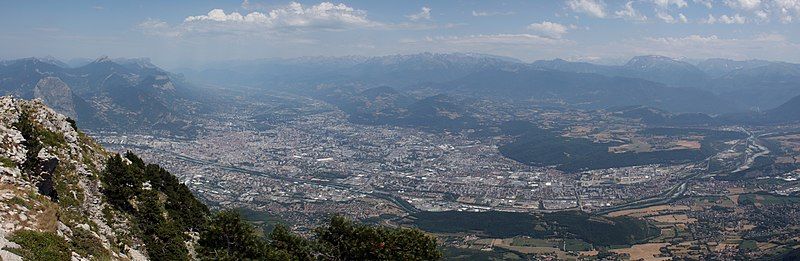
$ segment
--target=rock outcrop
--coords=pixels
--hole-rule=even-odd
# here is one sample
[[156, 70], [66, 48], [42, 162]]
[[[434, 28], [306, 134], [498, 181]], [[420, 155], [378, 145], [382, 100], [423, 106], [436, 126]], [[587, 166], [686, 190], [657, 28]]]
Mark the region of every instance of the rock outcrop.
[[46, 77], [39, 80], [39, 81], [34, 88], [34, 97], [38, 99], [42, 99], [45, 104], [57, 111], [65, 115], [74, 119], [78, 117], [75, 109], [75, 105], [73, 99], [74, 94], [72, 92], [69, 86], [57, 77]]
[[[48, 247], [61, 246], [54, 253], [73, 260], [128, 260], [147, 259], [140, 249], [141, 241], [133, 234], [130, 218], [107, 203], [101, 192], [101, 175], [109, 153], [87, 136], [76, 129], [74, 122], [68, 121], [67, 117], [45, 106], [41, 99], [27, 101], [6, 96], [0, 98], [0, 250], [0, 260], [21, 260], [31, 249], [25, 249], [25, 244], [46, 242]], [[69, 91], [68, 87], [57, 79], [44, 78], [37, 86], [37, 92], [55, 94]], [[53, 103], [69, 106], [69, 101]]]

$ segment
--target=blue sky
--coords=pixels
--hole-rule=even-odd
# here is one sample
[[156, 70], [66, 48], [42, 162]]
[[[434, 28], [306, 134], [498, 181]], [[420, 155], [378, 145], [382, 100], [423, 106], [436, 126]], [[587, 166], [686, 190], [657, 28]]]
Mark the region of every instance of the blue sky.
[[309, 1], [193, 1], [8, 1], [0, 2], [0, 59], [50, 55], [63, 59], [107, 55], [113, 57], [149, 57], [158, 64], [169, 67], [186, 66], [223, 60], [305, 56], [380, 55], [426, 52], [475, 52], [508, 56], [528, 61], [557, 58], [603, 62], [621, 61], [635, 55], [656, 54], [674, 57], [703, 58], [764, 59], [800, 62], [800, 0], [649, 0], [627, 1], [596, 0], [508, 1], [355, 1], [330, 2]]

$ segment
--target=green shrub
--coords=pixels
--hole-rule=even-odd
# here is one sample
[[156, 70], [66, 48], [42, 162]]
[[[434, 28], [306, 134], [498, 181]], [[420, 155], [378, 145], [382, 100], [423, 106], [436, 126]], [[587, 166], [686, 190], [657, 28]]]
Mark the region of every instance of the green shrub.
[[16, 163], [11, 160], [11, 159], [3, 157], [0, 157], [0, 166], [8, 167], [11, 168], [16, 166]]
[[72, 229], [73, 235], [71, 238], [72, 241], [70, 242], [75, 252], [84, 257], [92, 256], [94, 260], [110, 260], [110, 253], [103, 247], [102, 243], [99, 238], [95, 237], [91, 232], [80, 228]]
[[216, 260], [221, 259], [230, 259], [234, 260], [251, 259], [259, 259], [268, 255], [270, 250], [263, 238], [258, 236], [253, 226], [242, 219], [239, 213], [234, 210], [229, 210], [216, 213], [213, 217], [205, 231], [201, 235], [199, 243], [201, 247], [199, 252], [207, 258]]
[[57, 147], [62, 147], [66, 146], [66, 140], [63, 134], [54, 132], [44, 129], [40, 129], [36, 131], [42, 143], [48, 146]]
[[13, 233], [9, 239], [9, 240], [18, 244], [21, 248], [7, 249], [7, 250], [20, 256], [26, 260], [55, 261], [70, 260], [71, 254], [69, 243], [62, 238], [52, 233], [46, 232], [41, 232], [26, 230], [21, 230]]

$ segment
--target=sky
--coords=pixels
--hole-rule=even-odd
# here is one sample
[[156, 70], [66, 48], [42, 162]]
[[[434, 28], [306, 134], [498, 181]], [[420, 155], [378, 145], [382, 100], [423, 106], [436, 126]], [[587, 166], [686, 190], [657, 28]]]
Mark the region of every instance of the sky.
[[0, 59], [51, 56], [64, 60], [82, 57], [150, 57], [156, 64], [168, 67], [191, 66], [228, 60], [310, 56], [333, 56], [358, 55], [371, 56], [428, 52], [472, 52], [506, 56], [528, 61], [557, 58], [602, 63], [618, 63], [637, 55], [662, 55], [678, 58], [702, 59], [706, 58], [759, 59], [800, 62], [800, 0], [654, 0], [614, 1], [610, 0], [450, 1], [295, 1], [207, 1], [24, 1], [9, 0], [0, 2]]

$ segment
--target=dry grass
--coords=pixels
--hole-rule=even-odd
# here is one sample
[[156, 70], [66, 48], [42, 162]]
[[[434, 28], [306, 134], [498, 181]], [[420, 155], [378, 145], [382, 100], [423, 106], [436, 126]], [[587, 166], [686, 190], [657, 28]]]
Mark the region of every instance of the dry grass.
[[612, 217], [626, 216], [637, 217], [643, 217], [647, 216], [658, 215], [662, 211], [681, 211], [690, 210], [689, 206], [679, 205], [675, 206], [669, 205], [656, 205], [658, 206], [653, 206], [645, 208], [635, 209], [622, 210], [609, 213], [607, 216]]
[[43, 231], [55, 232], [59, 226], [57, 225], [58, 219], [58, 207], [54, 204], [47, 204], [42, 210], [42, 212], [37, 215], [37, 222], [36, 227]]
[[660, 248], [664, 247], [668, 245], [667, 243], [649, 243], [645, 244], [634, 245], [629, 248], [618, 249], [608, 250], [611, 252], [622, 254], [628, 254], [631, 260], [644, 260], [648, 261], [653, 260], [672, 260], [668, 257], [655, 257], [660, 254]]
[[[18, 186], [7, 184], [0, 184], [0, 195], [2, 195], [2, 203], [11, 208], [7, 213], [0, 213], [0, 221], [10, 221], [22, 228], [41, 231], [54, 232], [57, 230], [58, 215], [58, 205], [52, 202], [46, 197], [39, 194], [29, 189], [22, 189]], [[11, 196], [9, 200], [4, 199]], [[24, 220], [21, 218], [24, 214]]]
[[796, 151], [800, 151], [800, 134], [796, 134], [792, 135], [788, 135], [776, 137], [768, 138], [775, 141], [777, 141], [780, 143], [782, 147], [790, 148]]
[[672, 214], [668, 215], [665, 215], [648, 217], [648, 218], [658, 222], [666, 223], [681, 224], [693, 223], [697, 221], [695, 218], [690, 218], [685, 214]]
[[649, 152], [653, 150], [651, 145], [645, 142], [638, 140], [634, 140], [630, 142], [632, 143], [625, 144], [618, 146], [608, 148], [608, 152], [614, 153], [635, 152], [639, 153], [642, 152]]
[[676, 145], [687, 149], [699, 149], [701, 148], [701, 144], [699, 141], [687, 140], [681, 140], [676, 142]]
[[783, 157], [778, 157], [775, 162], [778, 163], [782, 163], [789, 164], [796, 163], [800, 162], [800, 158], [796, 157], [782, 156]]

